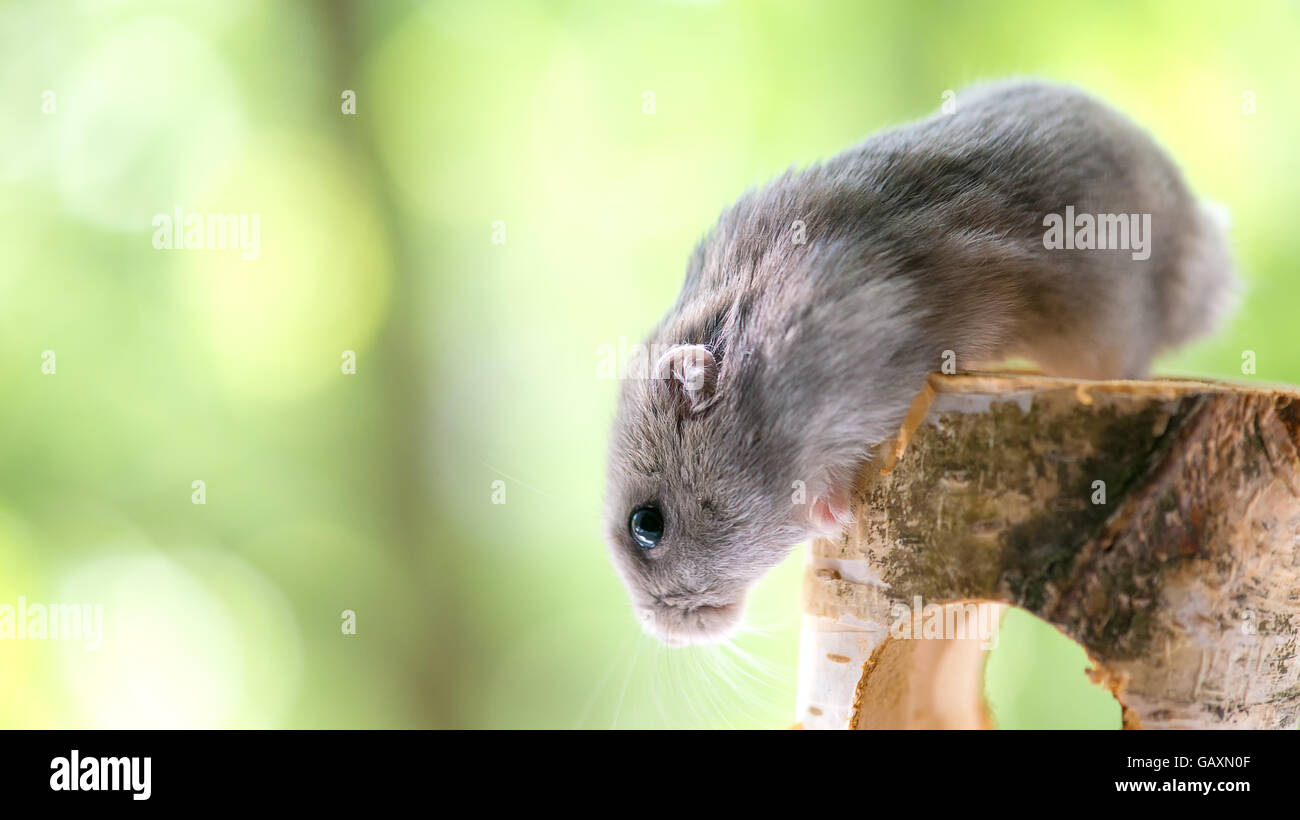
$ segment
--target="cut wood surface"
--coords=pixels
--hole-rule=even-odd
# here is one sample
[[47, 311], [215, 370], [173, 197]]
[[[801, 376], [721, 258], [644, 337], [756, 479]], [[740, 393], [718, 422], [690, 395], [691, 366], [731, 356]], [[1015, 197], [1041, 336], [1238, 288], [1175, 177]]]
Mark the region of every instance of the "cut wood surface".
[[807, 552], [797, 720], [806, 728], [977, 727], [992, 725], [981, 695], [987, 636], [971, 635], [983, 615], [972, 602], [1016, 605], [1049, 622], [1084, 648], [1096, 666], [1087, 673], [1118, 697], [1126, 728], [1296, 728], [1300, 701], [1300, 393], [1289, 387], [1253, 387], [1197, 381], [1085, 382], [1024, 375], [974, 374], [932, 377], [898, 441], [886, 442], [860, 478], [855, 503], [858, 519], [838, 540], [816, 540]]

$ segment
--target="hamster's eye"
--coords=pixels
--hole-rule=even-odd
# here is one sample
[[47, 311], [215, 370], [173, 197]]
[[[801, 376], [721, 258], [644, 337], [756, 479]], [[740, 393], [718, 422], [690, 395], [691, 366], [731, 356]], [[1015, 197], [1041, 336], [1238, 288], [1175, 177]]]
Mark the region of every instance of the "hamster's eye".
[[664, 524], [663, 517], [659, 509], [653, 506], [646, 506], [637, 509], [632, 513], [629, 522], [629, 529], [633, 538], [642, 549], [651, 549], [658, 545], [663, 535]]

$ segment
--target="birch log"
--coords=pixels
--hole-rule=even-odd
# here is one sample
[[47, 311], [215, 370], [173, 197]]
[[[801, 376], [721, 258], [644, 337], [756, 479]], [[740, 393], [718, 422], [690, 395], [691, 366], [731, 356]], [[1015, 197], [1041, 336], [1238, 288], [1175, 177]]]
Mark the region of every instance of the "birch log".
[[[1095, 665], [1089, 674], [1120, 701], [1125, 728], [1295, 728], [1300, 705], [1300, 393], [1293, 388], [1253, 388], [1193, 381], [1083, 382], [1022, 375], [969, 374], [932, 377], [896, 441], [885, 444], [859, 480], [855, 502], [859, 520], [838, 539], [811, 543], [805, 569], [798, 719], [805, 728], [984, 727], [992, 725], [981, 693], [986, 640], [973, 627], [992, 613], [974, 604], [1022, 606], [1083, 646]], [[942, 605], [948, 628], [928, 631]]]

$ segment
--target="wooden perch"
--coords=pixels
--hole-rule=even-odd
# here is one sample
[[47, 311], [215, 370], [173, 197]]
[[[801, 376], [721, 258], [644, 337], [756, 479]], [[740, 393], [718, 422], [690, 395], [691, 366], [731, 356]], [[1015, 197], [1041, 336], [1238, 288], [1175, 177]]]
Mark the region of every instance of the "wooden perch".
[[1089, 674], [1120, 700], [1125, 728], [1296, 728], [1300, 698], [1300, 391], [1185, 381], [1085, 382], [1018, 375], [933, 376], [897, 442], [888, 442], [861, 477], [855, 501], [858, 519], [838, 541], [817, 540], [807, 550], [798, 719], [806, 728], [988, 727], [991, 723], [981, 691], [986, 639], [975, 627], [990, 614], [972, 602], [1019, 605], [1081, 644], [1096, 666]]

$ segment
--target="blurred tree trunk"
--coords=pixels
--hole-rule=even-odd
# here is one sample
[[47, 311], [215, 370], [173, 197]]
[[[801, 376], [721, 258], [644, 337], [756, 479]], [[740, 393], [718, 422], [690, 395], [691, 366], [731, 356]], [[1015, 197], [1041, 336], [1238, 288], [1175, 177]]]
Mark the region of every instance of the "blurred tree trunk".
[[[405, 642], [400, 653], [409, 660], [404, 669], [408, 678], [400, 682], [408, 703], [419, 712], [418, 726], [458, 728], [464, 715], [455, 705], [458, 698], [467, 696], [444, 670], [469, 665], [460, 634], [432, 626], [456, 623], [466, 607], [447, 567], [435, 565], [443, 557], [427, 547], [438, 540], [430, 531], [428, 512], [431, 494], [426, 469], [430, 411], [426, 404], [424, 383], [411, 375], [431, 373], [420, 307], [428, 301], [420, 286], [421, 261], [402, 217], [392, 181], [380, 161], [373, 120], [365, 115], [374, 102], [366, 81], [366, 45], [381, 39], [390, 17], [401, 18], [401, 10], [335, 0], [312, 7], [324, 35], [332, 88], [321, 104], [331, 112], [335, 137], [347, 150], [371, 188], [358, 194], [370, 197], [387, 232], [386, 241], [393, 258], [389, 315], [369, 355], [383, 423], [357, 434], [371, 436], [384, 481], [376, 484], [370, 472], [357, 470], [358, 492], [370, 492], [378, 509], [382, 543], [410, 568], [405, 589], [393, 592], [395, 598], [418, 602], [422, 608], [411, 613], [418, 622], [432, 627], [395, 635], [392, 640]], [[356, 92], [357, 115], [343, 115], [340, 109], [343, 90]]]
[[[837, 541], [819, 540], [810, 547], [805, 579], [805, 623], [800, 668], [799, 720], [805, 727], [978, 727], [990, 724], [981, 691], [985, 636], [953, 633], [953, 624], [977, 624], [987, 614], [952, 602], [995, 602], [1023, 607], [1082, 645], [1096, 666], [1088, 673], [1119, 699], [1126, 728], [1295, 728], [1300, 700], [1300, 394], [1289, 388], [1259, 389], [1187, 381], [1079, 382], [1029, 376], [971, 374], [932, 378], [898, 440], [886, 445], [858, 482], [858, 521]], [[945, 605], [949, 626], [918, 637], [907, 633], [932, 622], [923, 607]]]

